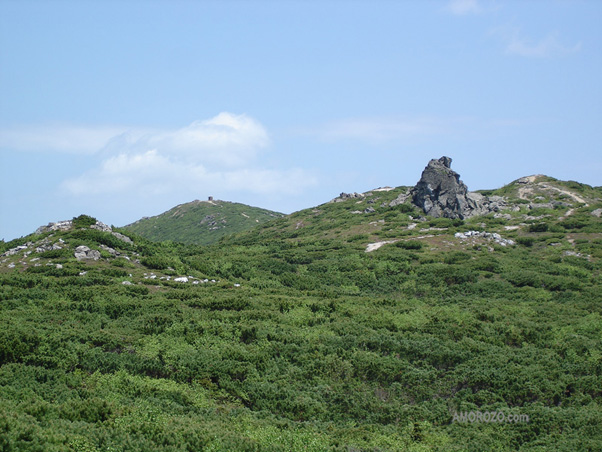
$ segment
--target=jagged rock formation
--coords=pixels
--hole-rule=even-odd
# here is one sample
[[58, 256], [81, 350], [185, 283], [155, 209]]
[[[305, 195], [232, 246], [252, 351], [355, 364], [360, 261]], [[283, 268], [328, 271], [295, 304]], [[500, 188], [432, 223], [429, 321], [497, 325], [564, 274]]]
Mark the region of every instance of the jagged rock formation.
[[411, 197], [413, 204], [423, 209], [426, 214], [433, 217], [457, 218], [462, 219], [475, 215], [485, 214], [499, 210], [506, 205], [502, 197], [487, 197], [477, 193], [469, 192], [467, 187], [460, 179], [460, 175], [451, 169], [452, 158], [444, 156], [439, 159], [432, 159], [423, 172], [420, 180], [416, 185], [405, 197]]
[[471, 211], [479, 208], [478, 200], [468, 196], [468, 188], [460, 179], [460, 175], [450, 168], [452, 159], [444, 156], [437, 160], [433, 158], [425, 168], [419, 181], [411, 191], [412, 203], [423, 209], [426, 214], [433, 217], [464, 218], [470, 215]]

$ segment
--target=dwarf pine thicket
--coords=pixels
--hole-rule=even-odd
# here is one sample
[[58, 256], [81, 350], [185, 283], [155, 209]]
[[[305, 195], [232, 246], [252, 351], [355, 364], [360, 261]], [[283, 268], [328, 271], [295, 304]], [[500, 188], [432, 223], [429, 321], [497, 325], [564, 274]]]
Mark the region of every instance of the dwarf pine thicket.
[[[329, 203], [268, 222], [209, 246], [156, 243], [122, 230], [134, 243], [127, 243], [108, 231], [93, 229], [89, 217], [79, 217], [71, 229], [35, 234], [0, 245], [0, 401], [0, 449], [10, 451], [252, 451], [602, 450], [602, 222], [597, 214], [602, 206], [602, 189], [547, 179], [534, 183], [528, 199], [517, 197], [518, 184], [511, 184], [494, 193], [513, 200], [507, 211], [467, 219], [425, 218], [410, 203], [389, 207], [404, 187]], [[500, 412], [521, 422], [459, 422], [457, 414], [469, 412]], [[100, 259], [75, 259], [74, 250], [81, 245], [100, 252]], [[571, 205], [539, 206], [553, 198]], [[564, 192], [572, 193], [588, 202], [580, 204]]]

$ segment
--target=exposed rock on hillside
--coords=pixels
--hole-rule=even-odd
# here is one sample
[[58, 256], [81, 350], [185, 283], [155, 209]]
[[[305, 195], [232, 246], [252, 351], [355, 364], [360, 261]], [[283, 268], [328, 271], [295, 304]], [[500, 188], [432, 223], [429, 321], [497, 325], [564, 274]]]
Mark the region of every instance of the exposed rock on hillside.
[[342, 192], [338, 197], [331, 200], [330, 202], [340, 202], [345, 201], [349, 199], [355, 199], [353, 198], [363, 199], [366, 195], [363, 193], [356, 193], [358, 192], [348, 193]]
[[460, 175], [451, 169], [452, 159], [444, 156], [439, 159], [432, 159], [423, 172], [420, 180], [407, 196], [411, 196], [413, 204], [423, 209], [426, 214], [433, 217], [459, 218], [463, 219], [475, 215], [484, 214], [499, 210], [506, 205], [503, 198], [498, 196], [489, 198], [477, 193], [469, 192], [467, 187], [460, 179]]
[[94, 260], [99, 260], [101, 256], [100, 252], [96, 250], [93, 250], [86, 246], [83, 245], [76, 248], [74, 253], [74, 257], [79, 260], [89, 259]]
[[444, 156], [437, 160], [433, 158], [424, 170], [420, 179], [411, 192], [412, 202], [419, 207], [423, 209], [426, 214], [433, 217], [464, 218], [475, 210], [480, 208], [479, 200], [469, 196], [467, 187], [460, 179], [460, 175], [450, 168], [452, 159]]
[[[66, 231], [70, 230], [74, 228], [74, 224], [73, 220], [64, 220], [66, 221], [52, 222], [47, 224], [39, 227], [35, 232], [35, 234], [40, 234], [48, 232], [61, 231]], [[103, 232], [108, 232], [120, 240], [129, 244], [132, 244], [133, 242], [129, 237], [125, 235], [115, 231], [108, 225], [100, 221], [96, 221], [95, 224], [90, 225], [89, 228], [97, 230]]]

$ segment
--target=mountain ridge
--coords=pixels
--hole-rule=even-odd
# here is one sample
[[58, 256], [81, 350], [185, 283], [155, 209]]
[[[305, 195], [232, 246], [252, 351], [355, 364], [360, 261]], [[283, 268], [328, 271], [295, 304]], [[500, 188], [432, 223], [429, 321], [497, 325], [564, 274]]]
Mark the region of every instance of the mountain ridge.
[[217, 242], [220, 238], [231, 233], [241, 232], [269, 220], [283, 216], [283, 214], [266, 209], [229, 201], [215, 200], [211, 197], [207, 201], [196, 200], [178, 205], [156, 216], [142, 218], [133, 223], [123, 226], [123, 229], [128, 230], [155, 241], [172, 240], [190, 244], [208, 244]]

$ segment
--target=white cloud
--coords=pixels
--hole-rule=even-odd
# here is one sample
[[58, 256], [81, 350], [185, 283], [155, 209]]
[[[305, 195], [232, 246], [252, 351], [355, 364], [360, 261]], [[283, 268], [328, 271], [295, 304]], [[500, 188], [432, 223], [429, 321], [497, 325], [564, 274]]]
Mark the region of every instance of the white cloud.
[[314, 176], [302, 169], [263, 169], [258, 158], [260, 149], [266, 147], [270, 141], [267, 132], [259, 122], [245, 115], [235, 115], [228, 113], [221, 113], [213, 118], [194, 122], [188, 126], [174, 131], [131, 131], [115, 136], [105, 144], [100, 154], [103, 158], [100, 166], [76, 177], [63, 181], [60, 188], [66, 193], [74, 196], [103, 195], [115, 195], [117, 203], [121, 197], [131, 197], [147, 198], [155, 196], [179, 195], [179, 197], [196, 196], [202, 193], [242, 191], [259, 194], [293, 194], [318, 183]]
[[545, 37], [538, 40], [533, 40], [523, 36], [519, 30], [515, 28], [506, 28], [502, 27], [492, 31], [493, 34], [501, 38], [504, 48], [506, 54], [532, 58], [545, 58], [563, 56], [581, 51], [581, 42], [574, 45], [566, 45], [560, 42], [556, 33], [550, 33]]
[[155, 149], [143, 153], [131, 155], [121, 154], [105, 160], [100, 167], [74, 178], [64, 181], [61, 188], [68, 193], [76, 196], [99, 195], [106, 194], [141, 198], [176, 194], [192, 196], [217, 190], [228, 192], [242, 191], [258, 194], [271, 194], [276, 193], [282, 195], [295, 194], [318, 183], [316, 177], [304, 170], [297, 168], [282, 170], [267, 169], [255, 167], [247, 168], [232, 168], [224, 170], [211, 170], [201, 164], [190, 164], [160, 155]]
[[80, 154], [90, 154], [98, 151], [113, 137], [126, 131], [128, 127], [108, 126], [87, 127], [59, 124], [49, 125], [21, 126], [7, 127], [0, 129], [0, 150], [19, 151], [54, 152]]
[[162, 155], [168, 155], [192, 161], [235, 166], [243, 165], [257, 156], [258, 151], [269, 144], [269, 138], [266, 130], [258, 121], [246, 115], [235, 115], [225, 111], [212, 118], [196, 121], [188, 126], [174, 130], [164, 130], [144, 128], [133, 128], [125, 126], [80, 126], [60, 124], [50, 125], [19, 126], [0, 129], [0, 149], [12, 151], [38, 151], [68, 153], [91, 154], [101, 151], [105, 154], [123, 153], [127, 154], [144, 152], [154, 148]]
[[245, 115], [234, 115], [230, 113], [224, 112], [211, 119], [196, 121], [186, 127], [171, 131], [158, 131], [139, 136], [127, 134], [117, 137], [109, 144], [108, 149], [123, 147], [130, 152], [138, 152], [142, 150], [155, 149], [161, 154], [185, 159], [192, 162], [216, 163], [221, 165], [240, 166], [255, 158], [259, 150], [269, 144], [269, 138], [266, 130], [259, 122]]
[[447, 5], [445, 9], [449, 12], [455, 15], [463, 15], [474, 14], [481, 13], [482, 9], [477, 0], [451, 0]]

